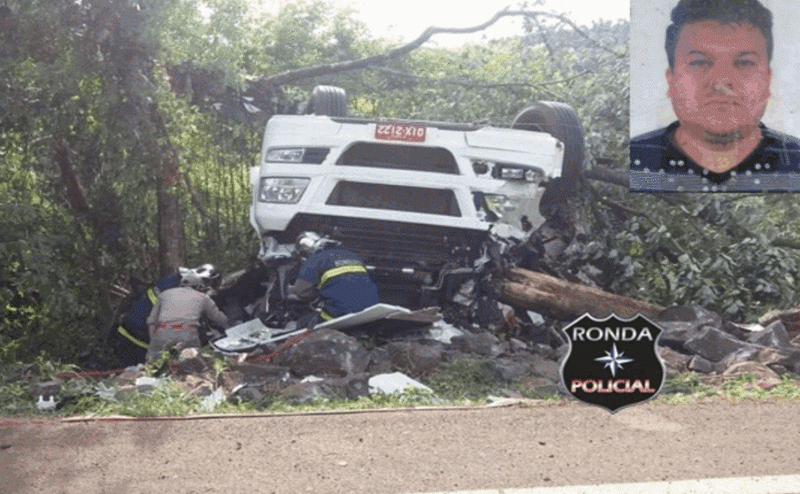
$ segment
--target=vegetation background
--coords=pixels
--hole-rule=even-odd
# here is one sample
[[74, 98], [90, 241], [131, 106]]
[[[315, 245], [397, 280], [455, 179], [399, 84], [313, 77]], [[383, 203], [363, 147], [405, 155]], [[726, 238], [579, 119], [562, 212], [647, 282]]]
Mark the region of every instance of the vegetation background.
[[800, 209], [794, 195], [631, 195], [625, 187], [629, 133], [628, 22], [574, 26], [568, 18], [535, 14], [535, 7], [525, 7], [525, 34], [457, 48], [421, 47], [346, 71], [266, 81], [267, 76], [389, 53], [397, 44], [374, 36], [348, 12], [320, 0], [288, 3], [277, 14], [253, 13], [245, 0], [0, 0], [0, 363], [53, 359], [85, 365], [104, 360], [103, 342], [128, 289], [130, 276], [151, 281], [172, 268], [212, 262], [225, 273], [245, 268], [253, 259], [258, 243], [248, 222], [249, 168], [257, 162], [264, 122], [272, 114], [301, 112], [312, 88], [323, 83], [345, 88], [353, 115], [486, 123], [507, 127], [519, 111], [538, 99], [570, 103], [583, 120], [587, 142], [586, 177], [574, 202], [580, 245], [574, 261], [599, 267], [605, 289], [663, 305], [697, 303], [737, 321], [749, 321], [770, 309], [794, 307], [799, 302], [794, 287], [800, 275], [797, 228]]

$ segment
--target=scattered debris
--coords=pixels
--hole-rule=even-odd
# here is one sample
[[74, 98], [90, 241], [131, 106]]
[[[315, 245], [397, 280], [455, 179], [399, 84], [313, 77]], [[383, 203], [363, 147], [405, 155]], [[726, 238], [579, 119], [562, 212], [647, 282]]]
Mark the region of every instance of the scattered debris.
[[223, 389], [217, 389], [205, 397], [199, 405], [199, 409], [202, 411], [209, 412], [213, 411], [216, 406], [225, 402], [227, 397]]
[[42, 395], [39, 395], [36, 405], [39, 410], [46, 410], [55, 409], [57, 403], [54, 396], [49, 396], [47, 400], [44, 400]]
[[[121, 402], [141, 393], [149, 393], [171, 381], [188, 396], [201, 398], [199, 411], [210, 412], [227, 400], [265, 404], [277, 399], [299, 405], [318, 399], [354, 399], [375, 394], [388, 394], [414, 389], [432, 393], [431, 388], [424, 383], [446, 363], [466, 359], [481, 362], [477, 368], [480, 375], [495, 382], [535, 384], [535, 388], [551, 394], [559, 391], [560, 363], [567, 346], [555, 340], [548, 344], [494, 334], [477, 328], [458, 328], [439, 319], [409, 327], [407, 317], [396, 320], [384, 318], [364, 323], [362, 316], [349, 318], [362, 324], [343, 324], [339, 321], [319, 330], [276, 353], [271, 360], [265, 360], [265, 350], [256, 346], [244, 353], [186, 349], [167, 363], [158, 377], [147, 376], [143, 365], [129, 367], [110, 380], [72, 379], [69, 383], [58, 380], [35, 382], [29, 388], [34, 403], [41, 410], [59, 409], [79, 395], [90, 394], [109, 401]], [[748, 374], [754, 376], [753, 387], [771, 389], [781, 382], [781, 376], [788, 373], [800, 374], [800, 348], [791, 342], [799, 332], [788, 332], [780, 320], [773, 320], [768, 326], [735, 324], [712, 312], [697, 306], [667, 308], [651, 320], [664, 329], [660, 341], [659, 353], [671, 376], [690, 371], [722, 379]], [[495, 391], [510, 398], [518, 397], [514, 391]], [[215, 368], [214, 359], [224, 358], [225, 365]], [[384, 307], [371, 313], [387, 315]], [[425, 320], [436, 319], [429, 310]], [[413, 311], [399, 311], [407, 316]], [[244, 325], [251, 330], [258, 325]]]
[[443, 321], [438, 321], [433, 323], [427, 334], [428, 338], [447, 344], [452, 344], [452, 338], [455, 337], [464, 335], [464, 331], [459, 329], [454, 326]]
[[368, 380], [370, 393], [375, 394], [375, 393], [390, 394], [397, 392], [402, 392], [408, 389], [416, 389], [432, 393], [432, 389], [400, 372], [395, 372], [388, 374], [380, 374], [372, 377]]
[[[296, 323], [290, 323], [284, 328], [269, 328], [260, 319], [256, 318], [226, 330], [226, 337], [211, 342], [212, 346], [221, 353], [229, 355], [249, 352], [303, 333], [305, 329], [296, 330]], [[315, 329], [344, 329], [364, 326], [381, 321], [402, 323], [409, 327], [422, 326], [440, 321], [441, 317], [435, 307], [417, 311], [412, 311], [402, 307], [385, 304], [377, 304], [358, 313], [350, 314], [316, 325]], [[373, 324], [372, 328], [379, 328], [380, 324]]]

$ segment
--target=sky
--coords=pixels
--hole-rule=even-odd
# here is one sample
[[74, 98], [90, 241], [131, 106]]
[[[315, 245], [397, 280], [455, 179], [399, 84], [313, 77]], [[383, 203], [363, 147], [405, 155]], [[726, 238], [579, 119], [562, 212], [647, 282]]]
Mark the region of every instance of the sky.
[[[497, 12], [506, 7], [518, 8], [520, 0], [332, 0], [336, 5], [351, 7], [358, 12], [353, 17], [364, 22], [373, 36], [409, 41], [415, 39], [429, 26], [458, 28], [475, 26], [487, 21]], [[579, 25], [591, 25], [593, 20], [606, 20], [629, 19], [629, 0], [546, 0], [544, 6], [534, 6], [527, 9], [566, 14]], [[467, 43], [476, 43], [484, 39], [500, 38], [523, 33], [521, 18], [504, 18], [483, 32], [470, 35], [436, 34], [429, 43], [435, 46], [452, 47]], [[292, 0], [249, 0], [273, 12], [280, 5]]]

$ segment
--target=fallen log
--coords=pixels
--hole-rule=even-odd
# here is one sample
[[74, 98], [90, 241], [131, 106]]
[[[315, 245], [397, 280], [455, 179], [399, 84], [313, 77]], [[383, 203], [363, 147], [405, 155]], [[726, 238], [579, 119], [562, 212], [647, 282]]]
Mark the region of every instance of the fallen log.
[[497, 283], [501, 301], [516, 307], [533, 310], [557, 319], [568, 320], [579, 317], [587, 313], [596, 318], [605, 318], [613, 314], [623, 318], [633, 318], [637, 313], [654, 319], [664, 308], [660, 306], [553, 277], [542, 273], [517, 268], [509, 270]]

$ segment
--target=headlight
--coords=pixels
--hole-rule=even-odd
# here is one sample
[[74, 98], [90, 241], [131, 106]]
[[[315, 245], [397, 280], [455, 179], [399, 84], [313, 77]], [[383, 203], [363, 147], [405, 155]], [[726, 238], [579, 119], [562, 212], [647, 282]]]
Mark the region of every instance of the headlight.
[[290, 149], [273, 149], [268, 151], [266, 158], [266, 162], [278, 162], [301, 163], [305, 150], [302, 148], [292, 148]]
[[497, 162], [488, 162], [473, 160], [472, 163], [476, 175], [482, 175], [491, 169], [491, 176], [496, 179], [525, 181], [529, 183], [540, 183], [544, 180], [545, 174], [541, 168], [526, 165]]
[[293, 204], [298, 203], [310, 182], [310, 179], [306, 178], [262, 178], [259, 194], [259, 202]]
[[309, 148], [276, 148], [268, 149], [264, 162], [281, 163], [321, 164], [327, 156], [330, 150], [329, 148], [320, 148], [313, 147]]
[[520, 180], [524, 179], [524, 172], [526, 171], [521, 168], [516, 168], [502, 167], [500, 173], [500, 177], [504, 179], [511, 179]]
[[501, 164], [499, 168], [498, 178], [510, 180], [524, 180], [530, 183], [540, 183], [544, 178], [544, 173], [541, 169], [530, 167], [516, 167], [503, 165]]
[[519, 205], [518, 200], [510, 198], [504, 195], [498, 194], [486, 194], [484, 196], [487, 208], [498, 217], [502, 218], [504, 214], [518, 209]]

